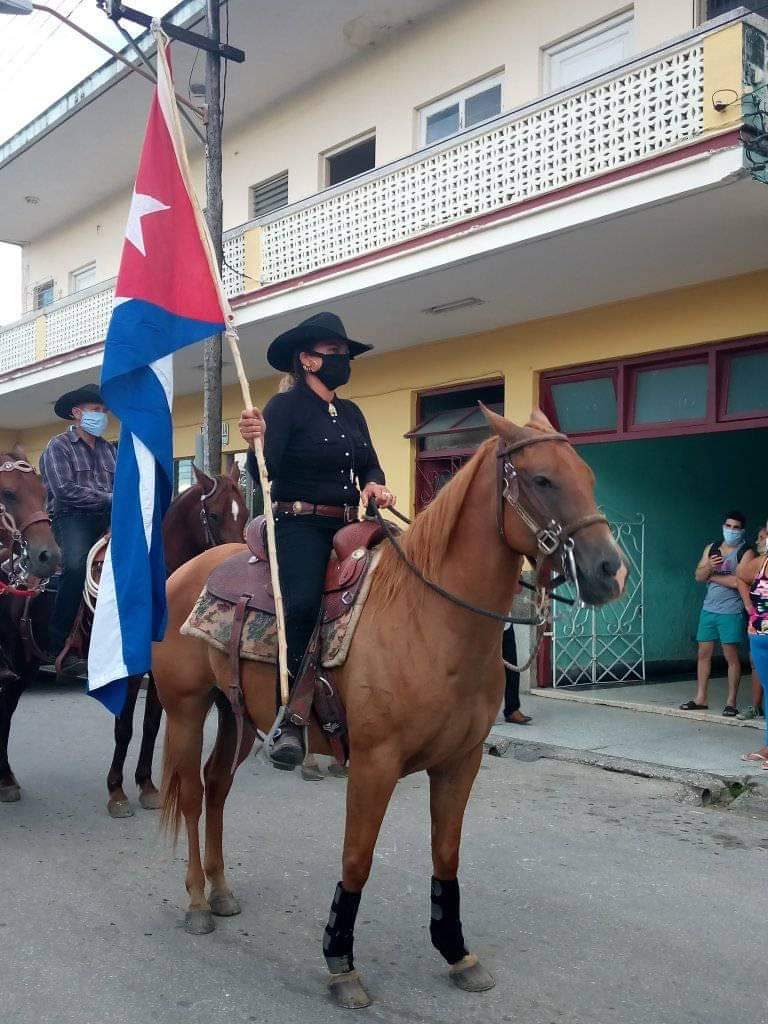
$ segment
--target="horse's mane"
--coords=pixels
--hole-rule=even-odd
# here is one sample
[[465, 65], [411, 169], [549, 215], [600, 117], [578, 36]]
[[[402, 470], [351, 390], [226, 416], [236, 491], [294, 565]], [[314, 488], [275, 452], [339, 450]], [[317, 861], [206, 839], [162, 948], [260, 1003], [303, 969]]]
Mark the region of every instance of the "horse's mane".
[[[430, 579], [435, 578], [443, 562], [469, 489], [489, 450], [497, 445], [498, 439], [494, 437], [484, 442], [472, 457], [441, 490], [433, 502], [416, 517], [413, 523], [402, 536], [401, 545], [408, 558]], [[401, 560], [392, 546], [384, 541], [381, 558], [375, 572], [374, 582], [369, 599], [384, 605], [390, 602], [395, 596], [402, 597], [405, 590], [415, 587], [423, 594], [424, 587]]]

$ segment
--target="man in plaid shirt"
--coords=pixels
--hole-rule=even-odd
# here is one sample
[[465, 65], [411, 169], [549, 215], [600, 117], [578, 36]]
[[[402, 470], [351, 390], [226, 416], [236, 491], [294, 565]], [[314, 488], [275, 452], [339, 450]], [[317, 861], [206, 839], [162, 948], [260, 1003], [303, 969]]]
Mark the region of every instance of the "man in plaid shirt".
[[[117, 445], [102, 438], [108, 422], [106, 407], [96, 385], [87, 385], [61, 396], [53, 408], [59, 417], [72, 422], [67, 430], [51, 439], [41, 457], [40, 469], [48, 493], [48, 512], [51, 517], [53, 531], [62, 553], [63, 568], [54, 611], [49, 627], [49, 648], [54, 658], [65, 645], [80, 605], [85, 579], [87, 555], [93, 545], [109, 529]], [[85, 662], [69, 654], [62, 665], [68, 673], [79, 674], [85, 671]]]

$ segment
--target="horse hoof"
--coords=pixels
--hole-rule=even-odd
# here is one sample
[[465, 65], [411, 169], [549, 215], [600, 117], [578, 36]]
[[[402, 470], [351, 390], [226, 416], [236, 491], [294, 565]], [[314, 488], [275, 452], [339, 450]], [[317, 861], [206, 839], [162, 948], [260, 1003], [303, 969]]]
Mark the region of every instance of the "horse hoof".
[[149, 791], [140, 793], [138, 800], [141, 807], [147, 810], [158, 810], [162, 805], [162, 799], [160, 793], [155, 789]]
[[130, 802], [126, 799], [110, 799], [107, 808], [109, 815], [114, 819], [121, 819], [133, 816], [135, 812]]
[[212, 914], [218, 916], [227, 917], [237, 915], [241, 913], [241, 907], [237, 899], [230, 893], [228, 894], [216, 895], [212, 894], [209, 898], [209, 902]]
[[21, 791], [19, 786], [16, 782], [9, 785], [0, 786], [0, 802], [10, 803], [19, 801], [21, 797]]
[[468, 992], [482, 992], [492, 989], [496, 983], [493, 975], [482, 966], [475, 955], [469, 954], [459, 962], [451, 966], [449, 976], [452, 983], [461, 990]]
[[212, 933], [215, 929], [215, 922], [212, 914], [210, 910], [196, 909], [187, 911], [185, 916], [184, 927], [185, 932], [192, 935], [202, 935]]
[[328, 768], [328, 774], [333, 777], [340, 778], [348, 778], [348, 767], [340, 765], [336, 762], [331, 762]]
[[365, 988], [357, 971], [353, 971], [337, 975], [331, 975], [328, 982], [331, 996], [336, 1005], [342, 1008], [351, 1009], [359, 1009], [369, 1007], [372, 1001]]
[[302, 765], [301, 772], [301, 776], [304, 781], [312, 782], [313, 781], [322, 781], [325, 777], [317, 765]]

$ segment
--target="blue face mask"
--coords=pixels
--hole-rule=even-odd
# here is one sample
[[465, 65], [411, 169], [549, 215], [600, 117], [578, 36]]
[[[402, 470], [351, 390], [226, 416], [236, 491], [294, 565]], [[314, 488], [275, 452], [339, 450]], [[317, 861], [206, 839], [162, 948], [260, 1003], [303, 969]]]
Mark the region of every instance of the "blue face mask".
[[745, 529], [734, 529], [726, 527], [723, 527], [723, 535], [724, 541], [727, 545], [735, 547], [744, 541], [745, 534]]
[[95, 411], [84, 411], [79, 424], [87, 433], [95, 437], [101, 437], [106, 430], [108, 423], [107, 413]]

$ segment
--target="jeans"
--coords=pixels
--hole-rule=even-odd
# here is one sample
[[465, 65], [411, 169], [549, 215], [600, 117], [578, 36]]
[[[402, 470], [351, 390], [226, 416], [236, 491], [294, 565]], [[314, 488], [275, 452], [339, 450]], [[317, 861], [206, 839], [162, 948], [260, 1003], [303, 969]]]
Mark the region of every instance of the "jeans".
[[[508, 716], [520, 709], [519, 689], [520, 679], [520, 673], [504, 667], [506, 679], [504, 701], [504, 715]], [[503, 633], [502, 646], [502, 653], [503, 659], [511, 664], [517, 664], [517, 653], [514, 626], [510, 625]]]
[[325, 575], [335, 533], [343, 525], [340, 520], [316, 516], [294, 516], [280, 512], [275, 518], [276, 540], [281, 588], [285, 611], [288, 670], [294, 683], [304, 654], [318, 617], [323, 595]]
[[74, 623], [81, 603], [85, 579], [87, 555], [96, 541], [106, 533], [110, 525], [109, 512], [101, 514], [81, 513], [59, 516], [52, 520], [53, 533], [62, 553], [63, 567], [53, 614], [48, 628], [49, 648], [52, 653], [58, 653], [64, 646]]
[[768, 701], [766, 701], [766, 686], [768, 686], [768, 634], [751, 634], [749, 638], [751, 654], [754, 666], [760, 678], [763, 688], [763, 707], [766, 717], [765, 745], [768, 746]]

